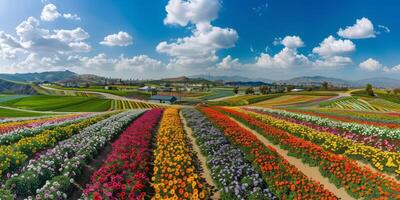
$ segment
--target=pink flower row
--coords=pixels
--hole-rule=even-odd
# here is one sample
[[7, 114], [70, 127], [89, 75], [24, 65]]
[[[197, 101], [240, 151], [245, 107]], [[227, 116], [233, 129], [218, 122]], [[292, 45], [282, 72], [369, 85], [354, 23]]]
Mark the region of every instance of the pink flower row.
[[94, 199], [143, 199], [146, 195], [148, 191], [150, 178], [152, 158], [151, 146], [152, 134], [162, 114], [162, 109], [154, 109], [149, 111], [148, 111], [139, 118], [131, 123], [128, 127], [112, 145], [112, 150], [108, 155], [103, 165], [92, 175], [91, 180], [84, 191], [84, 196]]

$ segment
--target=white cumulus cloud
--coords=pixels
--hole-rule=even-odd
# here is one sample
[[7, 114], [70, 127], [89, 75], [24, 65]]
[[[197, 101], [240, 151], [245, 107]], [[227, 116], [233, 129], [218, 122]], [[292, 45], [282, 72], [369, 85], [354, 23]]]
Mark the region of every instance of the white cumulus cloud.
[[360, 63], [359, 66], [362, 69], [368, 71], [375, 71], [380, 70], [383, 66], [380, 62], [374, 59], [370, 58]]
[[313, 48], [313, 53], [315, 53], [321, 56], [326, 57], [337, 55], [344, 54], [351, 52], [355, 50], [355, 46], [353, 42], [349, 40], [347, 40], [337, 39], [332, 36], [329, 36], [322, 41], [318, 47]]
[[302, 47], [304, 46], [304, 42], [302, 40], [299, 36], [286, 36], [281, 42], [281, 44], [288, 48], [294, 49], [297, 48]]
[[163, 22], [166, 24], [176, 24], [181, 26], [185, 26], [189, 23], [195, 24], [202, 23], [208, 23], [217, 18], [218, 16], [218, 12], [221, 6], [219, 0], [170, 0], [166, 7], [167, 15]]
[[66, 30], [62, 29], [58, 30], [54, 30], [55, 34], [56, 33], [53, 37], [54, 38], [61, 40], [59, 41], [68, 42], [74, 42], [81, 41], [85, 40], [89, 38], [89, 35], [86, 31], [80, 27], [78, 27], [78, 28], [70, 30]]
[[133, 44], [133, 38], [127, 32], [119, 31], [118, 33], [109, 35], [103, 38], [105, 39], [99, 43], [107, 46], [128, 46], [132, 44]]
[[344, 38], [353, 39], [357, 39], [372, 38], [376, 37], [373, 24], [372, 23], [368, 18], [362, 17], [364, 18], [358, 19], [357, 19], [355, 24], [351, 26], [349, 26], [344, 29], [340, 28], [338, 32], [336, 33], [340, 36]]
[[71, 20], [80, 20], [80, 17], [76, 14], [66, 13], [62, 14], [58, 11], [57, 7], [53, 4], [49, 3], [44, 6], [41, 13], [40, 19], [44, 21], [53, 21], [60, 17]]
[[63, 17], [66, 19], [74, 20], [78, 20], [78, 21], [82, 19], [76, 14], [66, 13], [62, 15], [64, 16]]
[[240, 63], [238, 58], [233, 59], [231, 55], [229, 55], [224, 58], [223, 58], [221, 62], [216, 65], [217, 67], [217, 69], [225, 70], [229, 70], [242, 67], [242, 64]]
[[166, 7], [167, 15], [164, 20], [164, 24], [170, 24], [182, 26], [195, 25], [191, 35], [186, 37], [176, 39], [171, 42], [164, 41], [159, 43], [156, 48], [156, 51], [160, 53], [165, 53], [171, 57], [168, 67], [185, 68], [205, 68], [216, 65], [219, 59], [216, 54], [218, 50], [234, 47], [239, 37], [235, 29], [227, 28], [222, 28], [211, 25], [211, 22], [218, 17], [218, 12], [221, 6], [219, 0], [170, 0]]
[[40, 18], [44, 21], [53, 21], [62, 16], [57, 10], [57, 7], [53, 4], [48, 4], [44, 6], [42, 11], [41, 14]]

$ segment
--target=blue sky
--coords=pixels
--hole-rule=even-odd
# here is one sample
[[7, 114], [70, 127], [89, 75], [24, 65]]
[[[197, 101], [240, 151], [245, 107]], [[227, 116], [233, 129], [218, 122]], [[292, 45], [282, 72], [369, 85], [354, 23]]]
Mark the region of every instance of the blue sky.
[[400, 47], [398, 18], [400, 2], [394, 0], [388, 1], [359, 0], [349, 1], [340, 0], [332, 1], [306, 0], [301, 1], [281, 0], [254, 0], [250, 1], [236, 0], [160, 0], [156, 1], [136, 0], [63, 0], [1, 0], [0, 5], [0, 68], [2, 73], [29, 72], [67, 69], [80, 73], [92, 73], [105, 76], [128, 78], [156, 78], [172, 76], [200, 74], [237, 75], [275, 79], [286, 79], [296, 76], [309, 75], [321, 75], [349, 79], [357, 79], [380, 76], [400, 78]]

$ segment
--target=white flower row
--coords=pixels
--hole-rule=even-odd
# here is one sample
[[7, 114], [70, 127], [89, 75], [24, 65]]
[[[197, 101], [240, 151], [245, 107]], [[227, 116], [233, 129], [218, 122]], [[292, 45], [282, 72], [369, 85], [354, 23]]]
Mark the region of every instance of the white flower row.
[[269, 113], [283, 116], [309, 122], [317, 125], [336, 128], [349, 131], [353, 133], [371, 136], [376, 136], [384, 138], [396, 139], [400, 139], [400, 129], [394, 129], [379, 127], [363, 124], [348, 122], [336, 121], [326, 118], [302, 114], [295, 113], [282, 110], [277, 110], [268, 108], [250, 107], [246, 107], [248, 108]]
[[33, 136], [46, 129], [50, 129], [59, 126], [65, 126], [76, 123], [82, 120], [90, 118], [104, 113], [92, 113], [90, 114], [79, 115], [73, 118], [65, 120], [57, 121], [58, 120], [54, 121], [51, 120], [47, 121], [40, 125], [35, 127], [23, 127], [0, 135], [0, 145], [8, 145], [21, 139], [25, 137]]

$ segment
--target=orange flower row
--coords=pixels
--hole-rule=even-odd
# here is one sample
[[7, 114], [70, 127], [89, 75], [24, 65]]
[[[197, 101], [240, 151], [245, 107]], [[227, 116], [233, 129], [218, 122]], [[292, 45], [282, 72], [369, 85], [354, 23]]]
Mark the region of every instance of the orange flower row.
[[196, 171], [195, 165], [192, 159], [194, 155], [188, 145], [186, 136], [182, 126], [178, 112], [180, 110], [173, 108], [167, 108], [164, 112], [156, 139], [156, 149], [154, 153], [155, 158], [152, 178], [155, 195], [152, 199], [165, 199], [169, 198], [174, 199], [204, 199], [208, 198], [210, 194], [208, 185], [201, 181], [201, 176]]
[[294, 166], [277, 153], [275, 149], [270, 146], [266, 146], [260, 141], [249, 131], [239, 126], [227, 116], [211, 108], [202, 107], [199, 109], [209, 117], [211, 121], [224, 130], [225, 135], [235, 144], [242, 148], [247, 155], [247, 156], [256, 166], [261, 171], [263, 176], [273, 192], [281, 199], [337, 199], [334, 194], [324, 188], [323, 185], [311, 179], [306, 176]]

